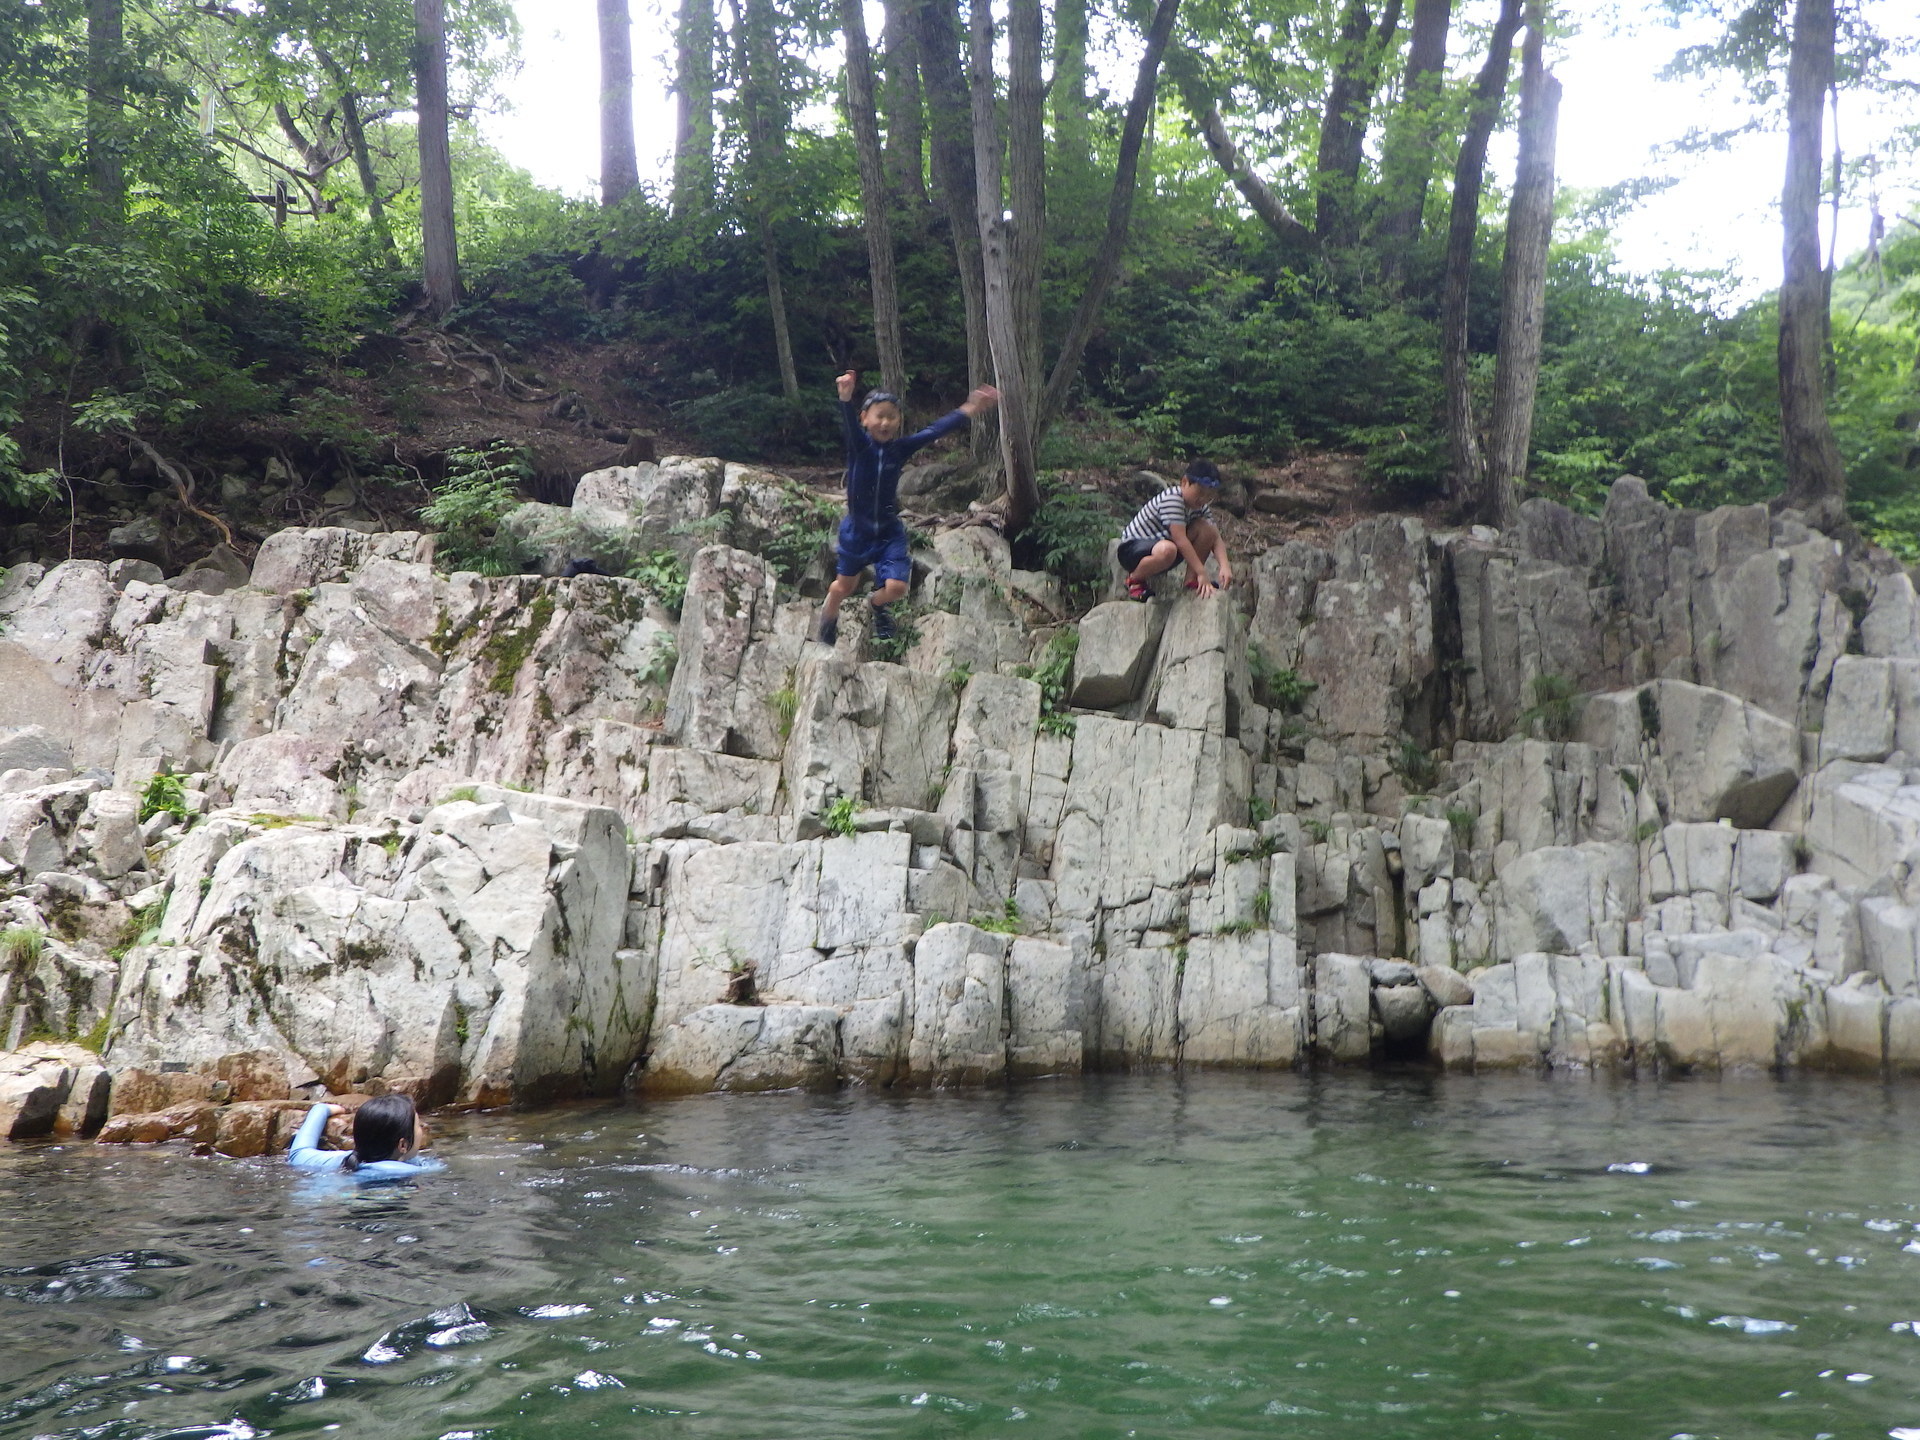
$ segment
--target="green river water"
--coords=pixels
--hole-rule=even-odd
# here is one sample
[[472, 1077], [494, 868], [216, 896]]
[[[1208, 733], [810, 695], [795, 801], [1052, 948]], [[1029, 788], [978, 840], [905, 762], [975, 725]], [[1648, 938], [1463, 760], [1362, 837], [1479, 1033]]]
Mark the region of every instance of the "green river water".
[[283, 1164], [79, 1145], [0, 1146], [0, 1435], [134, 1440], [339, 1434], [376, 1440], [615, 1436], [798, 1440], [875, 1436], [1112, 1437], [1801, 1437], [1920, 1437], [1920, 1088], [1826, 1079], [1656, 1082], [1358, 1074], [1096, 1077], [961, 1094], [712, 1097], [451, 1118], [439, 1131], [446, 1171], [409, 1185], [356, 1188], [291, 1174]]

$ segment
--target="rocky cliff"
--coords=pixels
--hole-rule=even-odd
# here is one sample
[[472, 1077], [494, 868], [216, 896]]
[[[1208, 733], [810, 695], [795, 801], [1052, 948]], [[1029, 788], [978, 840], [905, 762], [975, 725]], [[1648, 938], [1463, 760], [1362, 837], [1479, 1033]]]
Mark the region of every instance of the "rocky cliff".
[[1920, 773], [1920, 605], [1909, 577], [1756, 506], [1698, 514], [1664, 507], [1626, 477], [1598, 521], [1534, 500], [1511, 532], [1432, 533], [1400, 517], [1362, 522], [1327, 549], [1292, 542], [1255, 559], [1231, 595], [1106, 602], [1072, 621], [1050, 576], [1020, 571], [990, 528], [944, 530], [916, 560], [916, 635], [896, 664], [874, 661], [856, 605], [833, 651], [808, 641], [816, 603], [790, 596], [758, 550], [779, 525], [780, 486], [741, 467], [685, 458], [588, 476], [572, 514], [529, 506], [530, 533], [669, 539], [692, 553], [677, 619], [632, 580], [435, 573], [428, 537], [293, 529], [268, 540], [248, 574], [78, 562], [7, 573], [0, 612], [0, 1132], [91, 1131], [112, 1113], [176, 1106], [204, 1131], [208, 1104], [394, 1087], [436, 1103], [492, 1104], [635, 1085], [648, 1093], [837, 1083], [940, 1085], [1089, 1068], [1171, 1064], [1270, 1067], [1426, 1054], [1444, 1066], [1920, 1068]]

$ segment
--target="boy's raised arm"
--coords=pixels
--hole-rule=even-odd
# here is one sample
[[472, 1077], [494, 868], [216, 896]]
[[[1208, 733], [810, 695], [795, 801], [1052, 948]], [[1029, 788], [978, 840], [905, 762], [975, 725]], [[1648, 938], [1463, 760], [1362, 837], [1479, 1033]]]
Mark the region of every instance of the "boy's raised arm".
[[836, 377], [836, 388], [843, 431], [844, 447], [849, 464], [853, 461], [857, 453], [859, 436], [858, 417], [853, 405], [858, 383], [858, 371], [850, 370]]

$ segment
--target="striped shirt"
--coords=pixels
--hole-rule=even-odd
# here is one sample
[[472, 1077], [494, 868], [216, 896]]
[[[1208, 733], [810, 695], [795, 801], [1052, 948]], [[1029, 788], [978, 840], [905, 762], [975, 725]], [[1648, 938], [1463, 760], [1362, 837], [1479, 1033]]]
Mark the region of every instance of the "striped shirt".
[[1152, 540], [1171, 539], [1173, 525], [1190, 526], [1194, 520], [1210, 518], [1211, 504], [1190, 510], [1185, 503], [1179, 486], [1173, 486], [1161, 492], [1143, 506], [1122, 531], [1122, 540]]

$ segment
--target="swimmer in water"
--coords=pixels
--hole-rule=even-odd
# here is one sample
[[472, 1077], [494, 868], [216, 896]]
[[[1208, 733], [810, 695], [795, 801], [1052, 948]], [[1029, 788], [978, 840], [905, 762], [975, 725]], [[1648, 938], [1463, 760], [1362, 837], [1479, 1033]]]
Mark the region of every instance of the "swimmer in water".
[[409, 1096], [389, 1094], [366, 1100], [353, 1115], [353, 1149], [341, 1151], [318, 1149], [330, 1116], [347, 1113], [343, 1106], [321, 1102], [311, 1108], [291, 1144], [287, 1161], [296, 1168], [314, 1171], [335, 1170], [371, 1178], [405, 1178], [442, 1168], [437, 1161], [417, 1157], [428, 1142], [426, 1131]]

